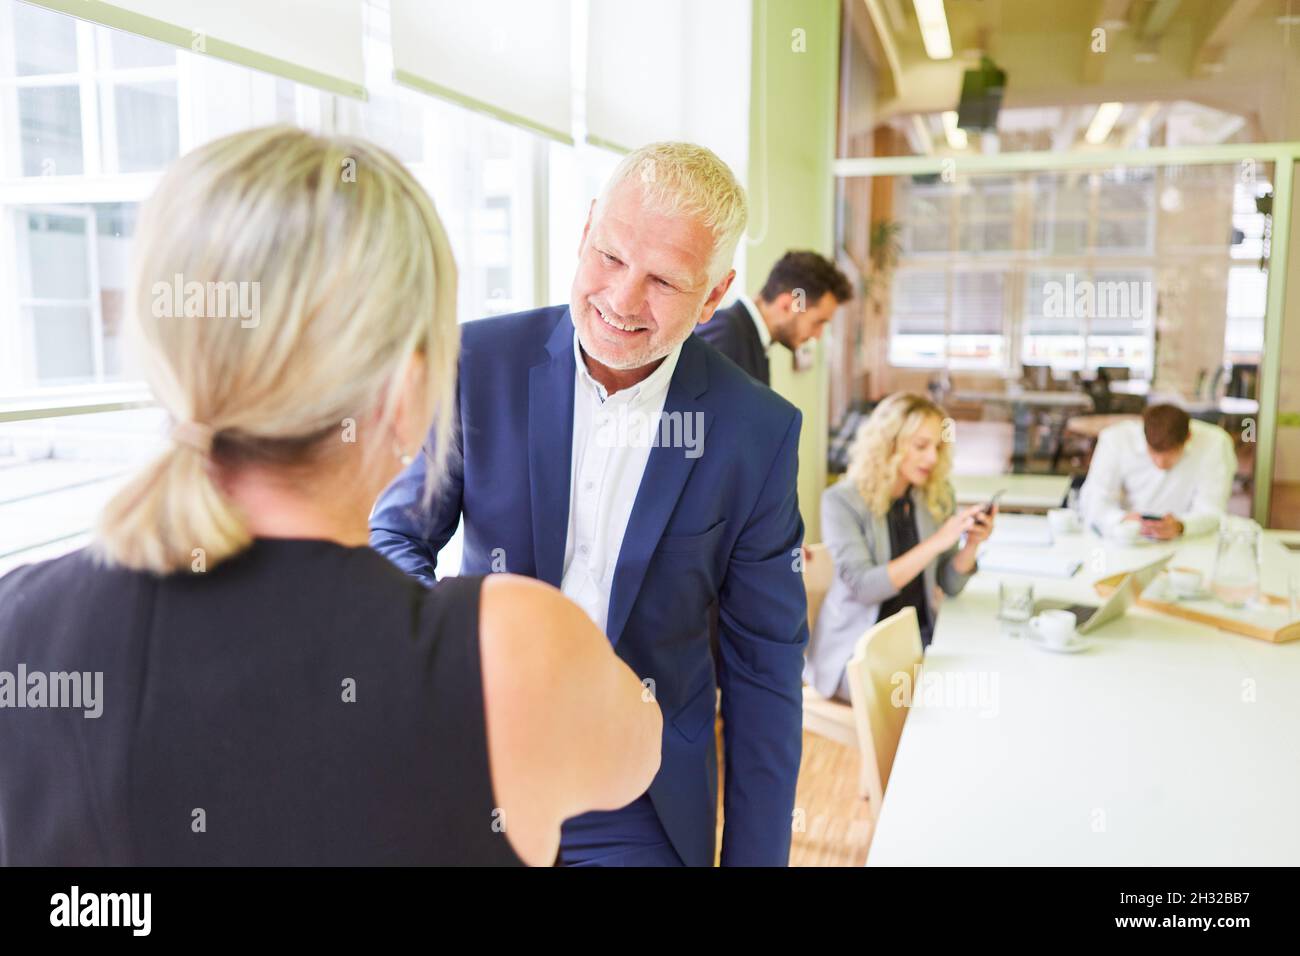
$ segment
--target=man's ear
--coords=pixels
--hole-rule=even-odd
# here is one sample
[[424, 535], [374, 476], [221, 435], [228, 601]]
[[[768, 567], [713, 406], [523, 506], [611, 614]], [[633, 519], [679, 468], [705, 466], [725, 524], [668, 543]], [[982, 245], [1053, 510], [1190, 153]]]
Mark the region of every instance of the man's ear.
[[789, 291], [785, 291], [778, 294], [771, 304], [776, 310], [787, 316], [793, 312], [793, 294]]
[[592, 222], [596, 201], [594, 198], [589, 206], [588, 215], [584, 224], [578, 250], [578, 256], [581, 260], [582, 252], [585, 246]]
[[725, 296], [736, 276], [736, 272], [733, 268], [710, 292], [704, 303], [698, 323], [707, 322], [712, 316]]

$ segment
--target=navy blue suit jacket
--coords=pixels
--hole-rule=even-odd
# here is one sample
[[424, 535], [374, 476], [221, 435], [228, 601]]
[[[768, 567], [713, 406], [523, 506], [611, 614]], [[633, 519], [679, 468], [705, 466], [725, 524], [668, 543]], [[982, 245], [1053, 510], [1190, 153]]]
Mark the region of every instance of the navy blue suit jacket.
[[698, 325], [694, 333], [730, 359], [764, 385], [770, 385], [770, 362], [753, 319], [743, 302], [738, 300], [725, 308], [718, 309], [709, 321]]
[[[719, 685], [725, 738], [724, 865], [785, 865], [788, 861], [802, 725], [801, 669], [808, 637], [805, 593], [797, 561], [803, 533], [796, 492], [799, 410], [692, 336], [686, 339], [666, 397], [664, 413], [699, 414], [705, 429], [702, 453], [662, 445], [652, 448], [618, 558], [609, 606], [608, 635], [617, 653], [644, 680], [651, 680], [665, 719], [661, 767], [648, 792], [676, 852], [689, 865], [712, 865], [716, 834], [717, 759], [712, 730]], [[405, 571], [433, 585], [437, 555], [464, 518], [463, 575], [505, 570], [561, 585], [568, 524], [575, 373], [574, 328], [566, 305], [469, 322], [463, 327], [458, 390], [458, 454], [430, 512], [422, 511], [423, 455], [382, 495], [371, 517], [371, 544]], [[709, 637], [715, 611], [721, 652], [716, 670]]]

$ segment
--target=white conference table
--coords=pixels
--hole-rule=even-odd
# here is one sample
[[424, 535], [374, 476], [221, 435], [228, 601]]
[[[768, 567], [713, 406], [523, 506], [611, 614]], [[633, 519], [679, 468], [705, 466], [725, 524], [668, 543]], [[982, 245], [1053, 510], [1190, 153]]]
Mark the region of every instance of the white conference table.
[[[1134, 607], [1127, 616], [1098, 630], [1088, 651], [1073, 655], [1048, 653], [1002, 633], [996, 618], [998, 581], [1014, 576], [982, 572], [942, 605], [889, 781], [866, 865], [1300, 865], [1300, 641], [1272, 644]], [[1098, 601], [1091, 584], [1102, 576], [1133, 568], [1173, 550], [1175, 564], [1212, 569], [1214, 535], [1172, 545], [1109, 546], [1090, 533], [1058, 537], [1053, 550], [1072, 549], [1086, 564], [1072, 579], [1035, 578], [1035, 595]], [[1288, 574], [1300, 573], [1300, 556], [1283, 549], [1280, 539], [1300, 540], [1300, 532], [1265, 532], [1262, 589], [1285, 596]]]
[[1061, 507], [1072, 479], [1067, 475], [1025, 474], [997, 475], [962, 475], [952, 474], [950, 478], [958, 504], [962, 506], [986, 502], [998, 491], [1005, 489], [1005, 493], [999, 504], [999, 508], [1027, 511], [1044, 511]]

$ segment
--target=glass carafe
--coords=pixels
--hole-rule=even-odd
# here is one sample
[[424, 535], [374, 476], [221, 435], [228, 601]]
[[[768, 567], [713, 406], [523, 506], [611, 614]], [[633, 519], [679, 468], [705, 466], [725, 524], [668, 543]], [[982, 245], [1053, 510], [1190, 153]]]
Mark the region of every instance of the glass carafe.
[[1211, 589], [1219, 601], [1230, 607], [1240, 607], [1255, 600], [1259, 592], [1262, 535], [1259, 524], [1248, 520], [1225, 520], [1219, 530]]

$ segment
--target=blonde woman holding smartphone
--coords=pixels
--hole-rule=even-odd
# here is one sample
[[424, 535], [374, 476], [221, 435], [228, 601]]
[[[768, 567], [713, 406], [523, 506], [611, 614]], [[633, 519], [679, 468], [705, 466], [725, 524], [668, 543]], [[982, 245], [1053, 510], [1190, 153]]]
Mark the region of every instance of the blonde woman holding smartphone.
[[870, 625], [908, 606], [915, 607], [925, 647], [930, 643], [941, 590], [950, 596], [960, 592], [975, 569], [977, 546], [990, 535], [997, 509], [978, 505], [957, 511], [949, 475], [951, 468], [951, 443], [946, 432], [947, 415], [942, 408], [924, 396], [898, 392], [882, 400], [859, 430], [850, 452], [846, 477], [823, 492], [821, 508], [822, 534], [835, 568], [835, 576], [817, 619], [806, 659], [805, 679], [823, 696], [848, 699], [845, 669], [857, 641]]

